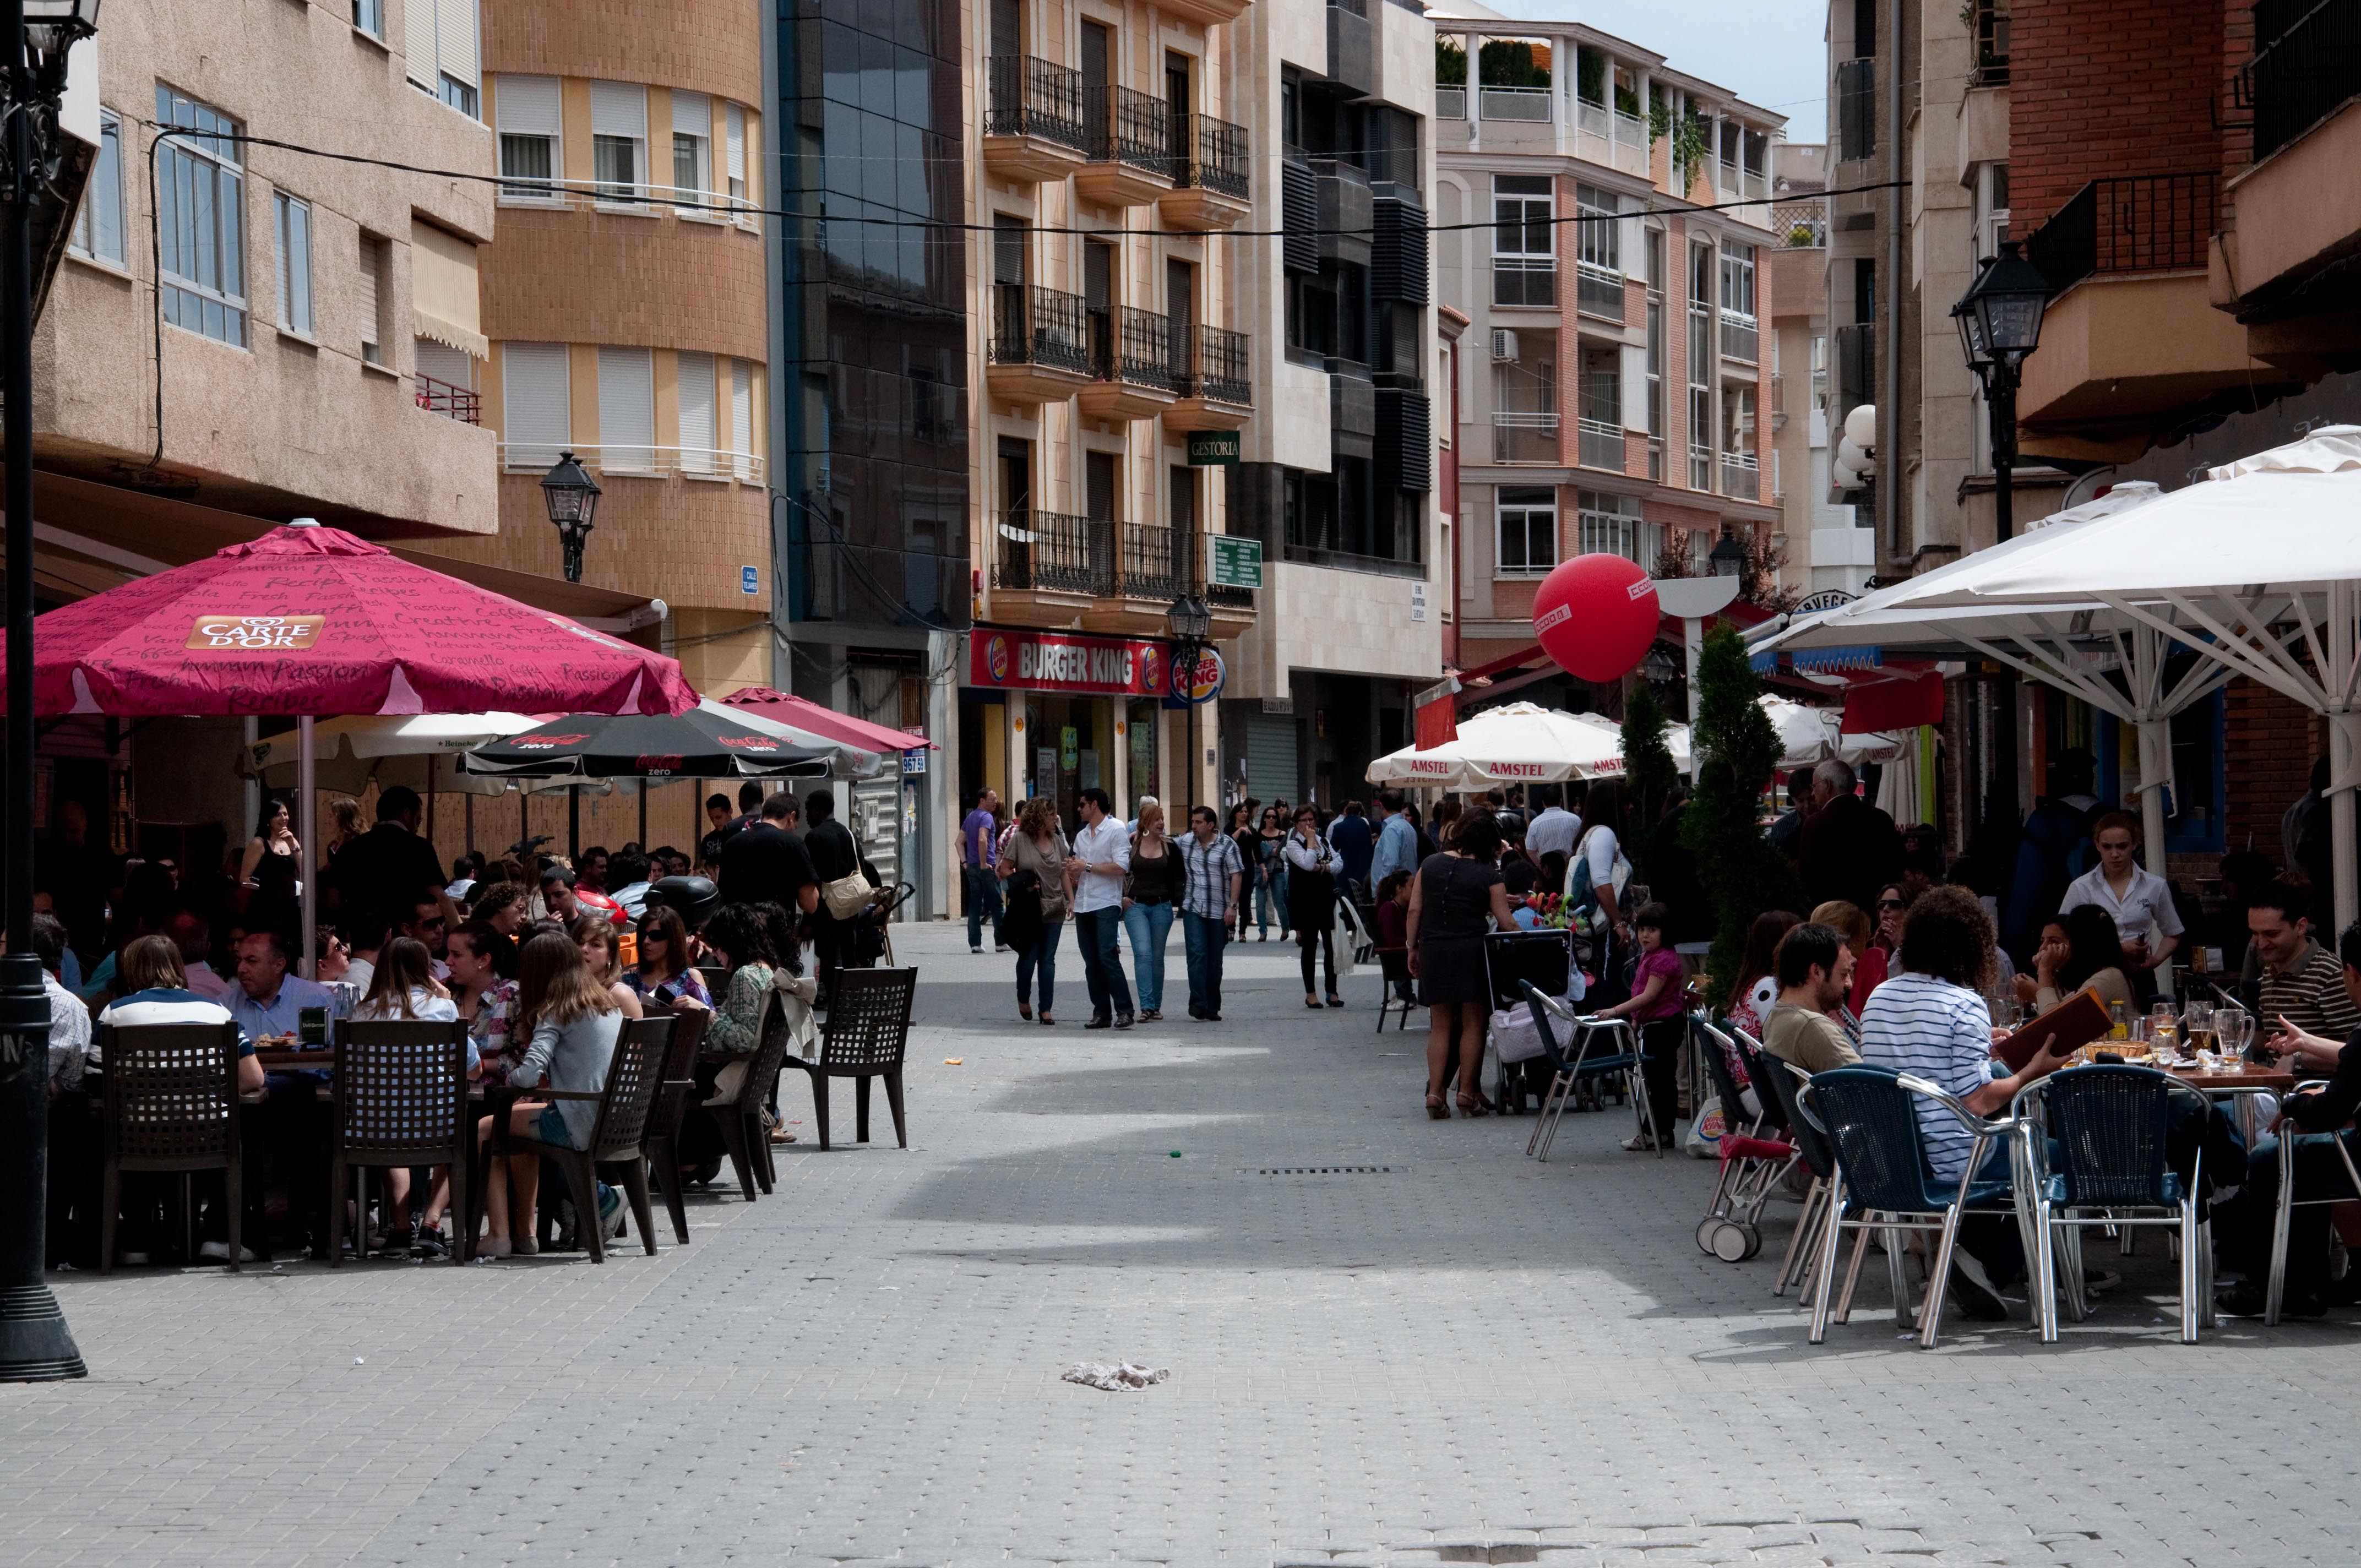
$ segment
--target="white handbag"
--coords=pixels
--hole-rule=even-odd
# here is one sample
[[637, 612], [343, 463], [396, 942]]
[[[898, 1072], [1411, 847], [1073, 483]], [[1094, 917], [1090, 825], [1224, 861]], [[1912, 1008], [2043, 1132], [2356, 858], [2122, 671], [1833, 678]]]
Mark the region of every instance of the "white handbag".
[[1545, 1052], [1529, 1006], [1521, 1005], [1496, 1010], [1491, 1014], [1489, 1022], [1491, 1041], [1499, 1060], [1504, 1066], [1541, 1058]]

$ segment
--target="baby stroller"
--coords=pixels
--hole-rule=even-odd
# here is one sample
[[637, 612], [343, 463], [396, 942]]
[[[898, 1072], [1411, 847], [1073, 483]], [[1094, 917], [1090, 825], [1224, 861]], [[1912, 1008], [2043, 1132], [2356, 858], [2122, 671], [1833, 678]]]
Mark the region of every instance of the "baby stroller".
[[873, 892], [868, 904], [847, 920], [848, 932], [842, 961], [845, 968], [875, 968], [882, 959], [887, 967], [895, 967], [890, 936], [890, 926], [894, 914], [915, 895], [915, 885], [905, 881], [889, 889], [879, 888]]
[[[1742, 1031], [1723, 1032], [1699, 1014], [1690, 1015], [1694, 1040], [1707, 1059], [1722, 1112], [1723, 1131], [1719, 1140], [1719, 1172], [1708, 1213], [1699, 1223], [1695, 1236], [1700, 1250], [1732, 1264], [1756, 1255], [1761, 1246], [1759, 1222], [1765, 1203], [1800, 1156], [1793, 1144], [1777, 1135], [1786, 1130], [1776, 1124], [1777, 1101], [1757, 1089], [1759, 1110], [1749, 1117], [1730, 1067], [1729, 1052], [1741, 1052], [1752, 1080], [1764, 1071], [1759, 1051]], [[1780, 1069], [1774, 1061], [1767, 1070]]]

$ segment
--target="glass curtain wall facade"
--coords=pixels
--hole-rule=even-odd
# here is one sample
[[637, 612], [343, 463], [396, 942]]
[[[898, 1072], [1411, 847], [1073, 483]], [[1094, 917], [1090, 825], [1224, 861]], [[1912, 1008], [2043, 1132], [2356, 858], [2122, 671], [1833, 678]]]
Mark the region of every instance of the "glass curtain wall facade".
[[784, 430], [777, 455], [785, 616], [830, 641], [859, 641], [864, 628], [918, 632], [963, 630], [968, 623], [966, 512], [968, 479], [965, 344], [960, 5], [952, 0], [780, 0], [778, 126], [783, 207], [781, 350], [774, 362]]

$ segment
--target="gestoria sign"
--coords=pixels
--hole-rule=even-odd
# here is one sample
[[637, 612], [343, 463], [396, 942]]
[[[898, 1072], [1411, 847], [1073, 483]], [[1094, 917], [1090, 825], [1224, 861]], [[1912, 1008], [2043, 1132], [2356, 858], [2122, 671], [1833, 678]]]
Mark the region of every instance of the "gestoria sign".
[[1168, 655], [1161, 643], [1146, 640], [1107, 638], [977, 627], [971, 635], [971, 685], [981, 686], [1096, 695], [1162, 696], [1168, 690]]

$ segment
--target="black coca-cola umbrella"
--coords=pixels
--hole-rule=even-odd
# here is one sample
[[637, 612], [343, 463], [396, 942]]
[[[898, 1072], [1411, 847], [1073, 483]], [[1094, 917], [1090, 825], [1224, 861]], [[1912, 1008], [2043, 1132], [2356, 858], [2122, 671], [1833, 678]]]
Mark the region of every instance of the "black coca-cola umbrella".
[[763, 721], [752, 719], [709, 701], [677, 715], [571, 715], [465, 752], [461, 767], [469, 773], [534, 777], [616, 778], [726, 777], [774, 778], [828, 777], [838, 759], [831, 750], [797, 745]]

